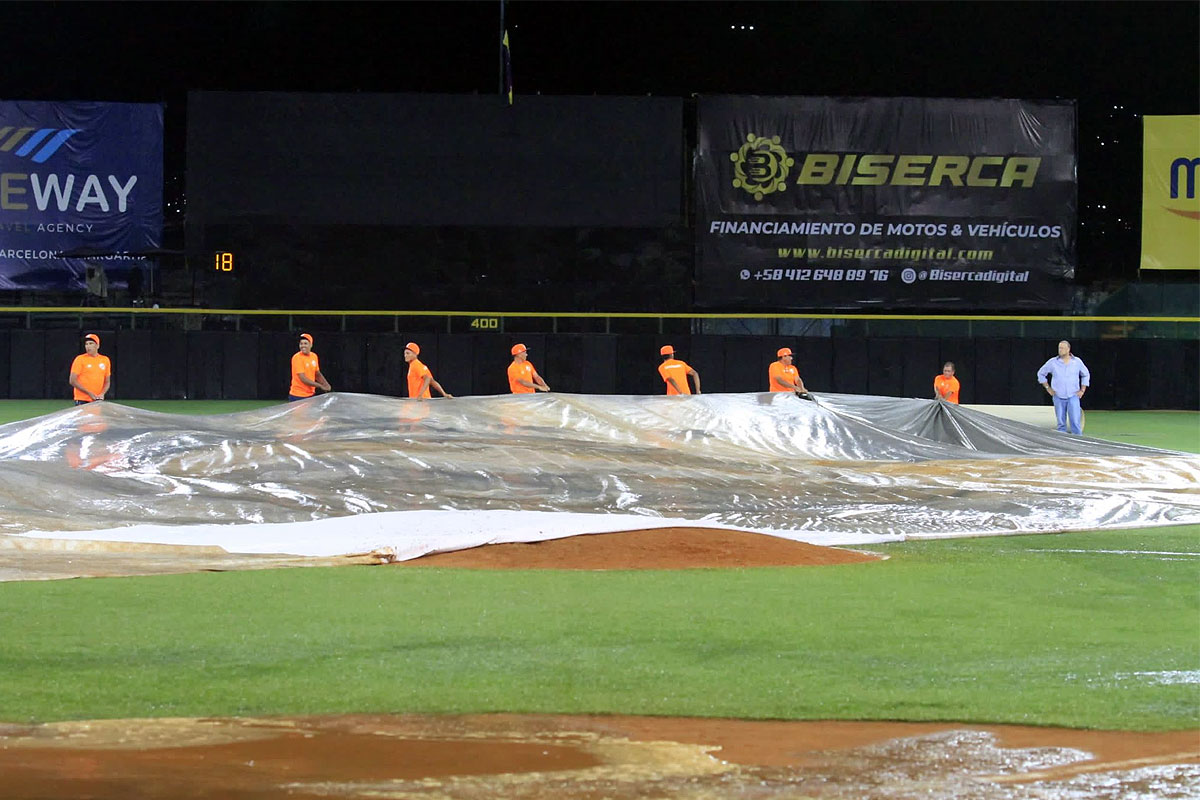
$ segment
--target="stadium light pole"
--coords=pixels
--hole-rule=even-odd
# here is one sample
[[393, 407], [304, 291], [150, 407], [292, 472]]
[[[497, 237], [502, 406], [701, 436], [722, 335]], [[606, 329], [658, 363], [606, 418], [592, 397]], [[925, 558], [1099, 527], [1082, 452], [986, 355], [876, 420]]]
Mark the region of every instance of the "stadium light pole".
[[502, 95], [506, 94], [505, 77], [505, 66], [504, 37], [506, 32], [505, 21], [506, 0], [500, 0], [500, 21], [498, 43], [499, 70], [498, 83], [498, 93]]

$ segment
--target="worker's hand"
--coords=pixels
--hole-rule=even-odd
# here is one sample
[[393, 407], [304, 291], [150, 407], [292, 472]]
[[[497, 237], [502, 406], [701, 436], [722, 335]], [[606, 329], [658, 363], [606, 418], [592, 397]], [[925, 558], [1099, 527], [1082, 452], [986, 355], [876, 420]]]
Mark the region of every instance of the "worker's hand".
[[1043, 384], [1045, 389], [1046, 389], [1047, 394], [1053, 396], [1053, 391], [1051, 387], [1049, 385]]

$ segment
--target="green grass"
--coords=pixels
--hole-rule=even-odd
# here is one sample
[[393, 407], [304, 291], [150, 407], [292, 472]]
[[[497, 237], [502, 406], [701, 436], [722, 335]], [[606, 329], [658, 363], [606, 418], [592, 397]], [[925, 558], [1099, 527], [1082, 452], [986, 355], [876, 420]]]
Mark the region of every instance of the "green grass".
[[892, 547], [889, 561], [841, 567], [590, 573], [555, 571], [504, 572], [389, 568], [311, 569], [0, 584], [0, 718], [14, 721], [130, 716], [294, 714], [374, 711], [616, 713], [760, 718], [954, 720], [1148, 730], [1200, 725], [1200, 686], [1156, 684], [1136, 673], [1196, 670], [1200, 615], [1196, 561], [1098, 552], [1135, 549], [1198, 553], [1197, 528], [930, 542]]
[[[196, 400], [188, 401], [166, 400], [121, 400], [112, 402], [143, 409], [169, 413], [204, 414], [230, 413], [261, 408], [266, 406], [278, 404], [279, 401], [245, 400]], [[73, 400], [20, 400], [2, 399], [0, 403], [0, 425], [31, 418], [63, 410], [73, 406]]]
[[[1139, 530], [902, 543], [872, 548], [889, 554], [887, 561], [849, 566], [736, 570], [573, 572], [373, 568], [303, 569], [0, 584], [0, 719], [16, 722], [105, 717], [382, 712], [484, 712], [616, 713], [794, 719], [878, 719], [995, 722], [1134, 730], [1188, 729], [1200, 726], [1200, 684], [1155, 682], [1163, 673], [1200, 672], [1200, 525]], [[1087, 432], [1126, 441], [1200, 451], [1190, 437], [1199, 417], [1195, 413], [1091, 412]]]
[[1086, 413], [1085, 432], [1087, 436], [1132, 444], [1200, 453], [1200, 413], [1185, 411], [1090, 411]]

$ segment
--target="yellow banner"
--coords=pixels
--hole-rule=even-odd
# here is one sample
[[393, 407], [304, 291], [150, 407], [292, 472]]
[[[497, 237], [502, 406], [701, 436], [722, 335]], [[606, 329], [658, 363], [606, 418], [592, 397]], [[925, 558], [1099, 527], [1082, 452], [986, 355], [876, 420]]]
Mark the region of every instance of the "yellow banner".
[[1200, 270], [1200, 132], [1200, 116], [1145, 116], [1143, 146], [1143, 185], [1141, 269], [1175, 269]]

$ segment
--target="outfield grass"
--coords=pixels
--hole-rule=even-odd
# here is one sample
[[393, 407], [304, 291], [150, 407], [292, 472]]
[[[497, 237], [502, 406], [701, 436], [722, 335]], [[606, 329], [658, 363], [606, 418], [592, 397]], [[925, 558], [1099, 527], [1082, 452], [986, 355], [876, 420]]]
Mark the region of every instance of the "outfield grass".
[[[148, 410], [170, 413], [205, 414], [230, 413], [261, 408], [267, 406], [277, 404], [281, 401], [245, 400], [195, 400], [189, 401], [167, 400], [121, 400], [112, 402]], [[17, 400], [5, 399], [0, 401], [0, 424], [23, 420], [63, 410], [73, 406], [73, 400]]]
[[[622, 713], [762, 718], [954, 720], [1150, 730], [1200, 725], [1200, 686], [1157, 683], [1172, 674], [1197, 669], [1197, 530], [1163, 529], [1156, 531], [929, 542], [895, 546], [888, 562], [836, 567], [589, 573], [558, 571], [507, 572], [388, 568], [309, 569], [4, 584], [0, 588], [0, 718], [15, 721], [97, 717], [309, 713], [365, 711]], [[1192, 553], [1185, 560], [1107, 550]]]
[[[847, 566], [725, 570], [576, 572], [373, 568], [303, 569], [0, 584], [0, 720], [19, 722], [101, 717], [423, 711], [444, 712], [508, 711], [718, 716], [751, 718], [943, 720], [1145, 730], [1200, 727], [1200, 525], [1141, 530], [904, 543], [871, 548], [888, 553], [888, 561]], [[1088, 414], [1089, 435], [1102, 430], [1108, 413], [1121, 440], [1177, 448], [1186, 443], [1197, 414], [1096, 411]]]

